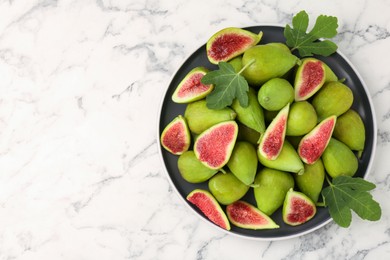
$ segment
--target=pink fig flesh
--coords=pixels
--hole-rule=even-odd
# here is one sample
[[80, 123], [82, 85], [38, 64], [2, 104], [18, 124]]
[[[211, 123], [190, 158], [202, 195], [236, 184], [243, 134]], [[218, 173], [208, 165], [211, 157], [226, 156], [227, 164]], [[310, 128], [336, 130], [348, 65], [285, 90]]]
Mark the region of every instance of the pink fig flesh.
[[301, 139], [298, 149], [298, 153], [304, 163], [308, 164], [312, 164], [316, 162], [320, 158], [327, 146], [332, 135], [336, 122], [336, 116], [330, 116], [321, 122], [310, 132]]
[[235, 225], [242, 228], [251, 229], [273, 229], [279, 227], [273, 220], [264, 213], [259, 210], [259, 209], [248, 203], [243, 201], [236, 201], [226, 207], [227, 215], [229, 220]]
[[238, 124], [234, 121], [227, 121], [215, 125], [206, 130], [198, 136], [195, 142], [194, 147], [194, 151], [196, 156], [203, 164], [212, 169], [219, 169], [223, 167], [228, 161], [230, 157], [236, 141], [238, 132]]
[[277, 115], [273, 120], [266, 130], [264, 134], [261, 139], [259, 146], [260, 152], [264, 157], [270, 160], [275, 160], [279, 155], [282, 149], [284, 143], [288, 116], [289, 110], [289, 104], [287, 104]]
[[321, 87], [324, 84], [326, 75], [325, 74], [325, 67], [322, 61], [312, 58], [306, 58], [303, 62], [297, 72], [297, 73], [294, 85], [295, 91], [295, 101], [301, 101], [306, 100], [315, 94]]
[[304, 194], [300, 192], [294, 191], [290, 189], [286, 196], [283, 206], [283, 219], [285, 223], [294, 226], [302, 224], [313, 218], [316, 213], [316, 207], [314, 203]]
[[226, 216], [221, 207], [216, 200], [212, 195], [212, 194], [205, 190], [196, 189], [187, 196], [187, 200], [193, 204], [211, 221], [215, 224], [224, 229], [230, 230], [230, 224]]
[[213, 90], [213, 85], [206, 85], [200, 82], [201, 80], [208, 71], [206, 68], [200, 67], [196, 67], [189, 72], [179, 84], [176, 89], [172, 96], [172, 100], [177, 103], [187, 103], [202, 99], [209, 93]]
[[208, 41], [206, 46], [207, 56], [210, 62], [214, 64], [217, 64], [222, 61], [227, 61], [241, 54], [246, 50], [251, 47], [255, 45], [261, 40], [262, 36], [262, 32], [255, 34], [249, 31], [239, 28], [230, 27], [232, 28], [226, 28], [221, 30], [212, 36]]
[[164, 148], [171, 153], [175, 155], [179, 155], [183, 153], [188, 150], [190, 143], [191, 138], [187, 124], [184, 118], [180, 115], [175, 118], [166, 126], [161, 135], [161, 143]]

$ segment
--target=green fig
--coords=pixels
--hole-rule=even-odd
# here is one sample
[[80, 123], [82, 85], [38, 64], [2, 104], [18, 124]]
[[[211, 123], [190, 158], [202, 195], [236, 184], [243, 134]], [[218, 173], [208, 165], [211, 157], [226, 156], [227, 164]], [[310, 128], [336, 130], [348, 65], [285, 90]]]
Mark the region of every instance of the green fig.
[[240, 181], [236, 176], [229, 172], [224, 173], [220, 172], [215, 175], [209, 180], [208, 185], [210, 191], [219, 203], [226, 205], [230, 204], [242, 198], [246, 194], [250, 187]]
[[257, 206], [262, 212], [269, 216], [273, 214], [276, 210], [282, 206], [286, 194], [289, 189], [294, 187], [294, 179], [291, 174], [286, 172], [268, 168], [263, 168], [256, 176], [254, 183], [254, 194]]
[[248, 127], [243, 124], [238, 124], [239, 128], [237, 140], [240, 141], [246, 141], [256, 146], [260, 137], [260, 133], [253, 129]]
[[242, 55], [238, 56], [230, 60], [228, 63], [233, 66], [234, 69], [237, 74], [242, 68], [242, 56], [240, 56]]
[[334, 138], [331, 138], [326, 149], [325, 150], [322, 155], [322, 159], [326, 172], [333, 178], [342, 175], [349, 176], [353, 176], [356, 172], [358, 168], [358, 161], [355, 155], [349, 147], [343, 143]]
[[244, 52], [242, 60], [242, 65], [246, 67], [246, 64], [251, 63], [243, 72], [242, 74], [246, 79], [250, 85], [255, 86], [259, 86], [270, 79], [283, 76], [295, 66], [299, 60], [296, 56], [278, 47], [270, 45], [257, 45], [250, 48]]
[[265, 44], [268, 45], [280, 48], [280, 49], [285, 51], [289, 53], [291, 53], [290, 49], [289, 48], [286, 44], [279, 42], [273, 42]]
[[230, 171], [241, 181], [245, 184], [249, 185], [253, 183], [257, 170], [258, 159], [257, 158], [256, 150], [252, 144], [247, 142], [236, 142], [235, 146], [232, 153], [227, 165]]
[[232, 107], [236, 114], [236, 119], [243, 124], [255, 130], [260, 133], [264, 133], [265, 129], [265, 124], [263, 110], [259, 103], [258, 103], [255, 91], [251, 88], [249, 88], [248, 95], [248, 107], [242, 107], [237, 99], [233, 100]]
[[206, 100], [202, 100], [196, 101], [188, 104], [185, 111], [184, 116], [186, 118], [190, 131], [196, 134], [199, 134], [210, 127], [218, 123], [235, 119], [236, 113], [232, 109], [227, 107], [219, 110], [209, 109], [206, 104]]
[[274, 160], [270, 160], [265, 157], [259, 152], [257, 152], [260, 163], [265, 166], [274, 169], [290, 172], [294, 172], [299, 174], [303, 174], [304, 172], [304, 166], [298, 154], [292, 145], [286, 140], [284, 140], [284, 143], [281, 151], [278, 157]]
[[333, 134], [335, 138], [341, 141], [347, 145], [350, 149], [361, 152], [364, 148], [365, 142], [365, 127], [363, 122], [359, 114], [355, 110], [351, 109], [338, 117], [336, 125]]
[[294, 174], [295, 182], [300, 191], [306, 195], [315, 203], [317, 202], [322, 189], [325, 177], [325, 171], [324, 166], [321, 159], [318, 159], [315, 163], [310, 165], [308, 164], [304, 164], [305, 170], [303, 175]]
[[281, 109], [289, 103], [294, 102], [294, 90], [292, 86], [286, 79], [278, 78], [273, 78], [268, 81], [262, 85], [258, 93], [258, 101], [263, 108], [270, 111], [276, 111]]
[[301, 136], [306, 134], [312, 130], [317, 124], [317, 115], [315, 110], [313, 106], [309, 102], [305, 101], [301, 101], [299, 102], [295, 102], [291, 104], [288, 118], [287, 123], [286, 136]]
[[351, 106], [353, 102], [353, 92], [349, 87], [342, 83], [335, 81], [337, 82], [331, 82], [324, 84], [320, 90], [316, 93], [312, 101], [312, 104], [315, 109], [317, 113], [318, 119], [316, 120], [320, 121], [332, 115], [338, 116], [342, 114], [348, 110]]
[[217, 64], [222, 61], [228, 61], [237, 56], [241, 54], [249, 48], [259, 43], [264, 33], [260, 32], [256, 34], [241, 28], [229, 27], [221, 30], [212, 35], [207, 42], [206, 47], [207, 56], [209, 60], [213, 64]]
[[180, 155], [177, 163], [179, 171], [181, 175], [187, 182], [194, 183], [200, 183], [206, 181], [218, 172], [218, 170], [208, 168], [199, 161], [196, 157], [194, 151], [190, 150]]
[[324, 62], [323, 62], [325, 69], [325, 83], [331, 82], [334, 81], [338, 81], [338, 77], [337, 76], [329, 66]]

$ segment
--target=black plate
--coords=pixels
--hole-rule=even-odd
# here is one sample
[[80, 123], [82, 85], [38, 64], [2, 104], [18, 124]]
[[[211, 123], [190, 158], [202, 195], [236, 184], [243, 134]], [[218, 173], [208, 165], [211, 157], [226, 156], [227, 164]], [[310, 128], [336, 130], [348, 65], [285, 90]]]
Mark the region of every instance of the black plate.
[[[327, 63], [339, 78], [346, 78], [344, 83], [352, 89], [354, 96], [353, 108], [360, 114], [364, 122], [366, 129], [366, 147], [359, 162], [359, 167], [355, 176], [366, 177], [372, 162], [376, 143], [375, 137], [376, 127], [373, 107], [366, 88], [363, 82], [356, 71], [341, 53], [336, 53], [328, 57], [315, 57]], [[299, 236], [315, 230], [323, 226], [331, 220], [328, 212], [326, 208], [318, 207], [317, 214], [313, 219], [302, 225], [295, 227], [289, 226], [283, 223], [280, 209], [272, 215], [273, 219], [281, 228], [270, 230], [249, 230], [236, 227], [232, 225], [231, 230], [226, 232], [249, 238], [264, 240], [272, 240], [289, 238]], [[191, 69], [198, 66], [204, 66], [212, 70], [217, 68], [208, 61], [206, 54], [206, 48], [204, 44], [190, 56], [177, 71], [173, 76], [161, 105], [160, 120], [158, 127], [158, 136], [160, 136], [165, 126], [179, 114], [184, 115], [186, 105], [172, 102], [171, 97], [178, 84]], [[171, 182], [183, 200], [188, 205], [200, 216], [215, 227], [219, 228], [207, 219], [201, 212], [185, 199], [188, 194], [196, 188], [200, 188], [207, 189], [207, 183], [197, 184], [192, 184], [185, 181], [181, 176], [177, 168], [177, 156], [171, 154], [160, 147], [161, 155]], [[281, 42], [285, 43], [285, 39], [283, 35], [283, 27], [275, 26], [253, 26], [246, 29], [255, 33], [263, 31], [263, 37], [260, 44], [271, 42]], [[251, 190], [243, 199], [256, 206], [253, 194]]]

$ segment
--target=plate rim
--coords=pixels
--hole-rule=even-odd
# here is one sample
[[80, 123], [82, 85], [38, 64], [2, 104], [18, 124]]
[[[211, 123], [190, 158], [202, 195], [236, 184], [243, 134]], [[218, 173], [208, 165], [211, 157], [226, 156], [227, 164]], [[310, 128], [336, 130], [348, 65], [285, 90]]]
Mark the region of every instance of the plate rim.
[[[333, 221], [331, 217], [319, 225], [307, 230], [290, 235], [277, 237], [263, 237], [247, 236], [226, 230], [212, 223], [204, 217], [201, 216], [194, 208], [189, 205], [185, 199], [179, 192], [171, 177], [170, 176], [163, 157], [162, 151], [162, 147], [160, 144], [160, 121], [165, 99], [170, 85], [176, 75], [190, 57], [206, 43], [202, 43], [185, 57], [178, 67], [175, 70], [169, 79], [160, 101], [159, 104], [156, 125], [158, 153], [159, 159], [163, 166], [163, 171], [164, 171], [169, 183], [173, 188], [176, 194], [189, 210], [197, 216], [197, 218], [218, 230], [226, 234], [244, 239], [258, 241], [280, 241], [300, 237], [318, 230]], [[372, 99], [366, 83], [353, 63], [338, 49], [336, 53], [341, 56], [354, 72], [361, 83], [367, 97], [370, 108], [372, 112], [373, 132], [373, 137], [372, 152], [363, 178], [367, 179], [371, 172], [376, 155], [377, 145], [377, 126], [376, 113]], [[241, 27], [242, 29], [253, 27], [263, 27], [268, 26], [284, 28], [284, 25], [276, 23], [261, 23], [263, 24], [252, 25]]]

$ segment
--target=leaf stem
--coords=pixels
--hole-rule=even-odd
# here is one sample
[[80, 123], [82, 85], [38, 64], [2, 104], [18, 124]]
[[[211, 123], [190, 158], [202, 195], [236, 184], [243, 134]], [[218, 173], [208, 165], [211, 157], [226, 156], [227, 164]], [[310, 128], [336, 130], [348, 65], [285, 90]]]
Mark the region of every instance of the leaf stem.
[[247, 64], [244, 64], [246, 65], [242, 68], [241, 69], [237, 74], [239, 74], [239, 76], [242, 72], [256, 61], [255, 59], [251, 59]]

